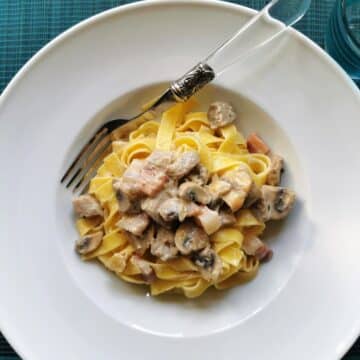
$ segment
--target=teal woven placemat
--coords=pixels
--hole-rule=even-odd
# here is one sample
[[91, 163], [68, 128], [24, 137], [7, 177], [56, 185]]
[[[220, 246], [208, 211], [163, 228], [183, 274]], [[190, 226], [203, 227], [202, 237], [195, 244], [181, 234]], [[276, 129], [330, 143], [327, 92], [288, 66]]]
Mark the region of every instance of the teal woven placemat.
[[[80, 21], [107, 9], [120, 5], [133, 2], [135, 0], [0, 0], [0, 93], [23, 64], [37, 51], [57, 35]], [[313, 0], [311, 8], [307, 16], [295, 27], [323, 47], [324, 41], [324, 32], [330, 10], [335, 0]], [[0, 360], [20, 360], [14, 352], [0, 333]], [[233, 2], [259, 9], [265, 4], [266, 0], [234, 0]], [[360, 360], [360, 344], [358, 342], [344, 359], [349, 360]]]
[[[87, 17], [113, 7], [124, 4], [133, 2], [133, 0], [30, 0], [0, 0], [0, 93], [9, 81], [23, 64], [37, 51], [58, 34]], [[297, 28], [318, 43], [323, 46], [323, 36], [329, 11], [334, 0], [314, 0], [309, 12]], [[238, 0], [233, 2], [238, 3], [258, 9], [264, 5], [265, 0]]]

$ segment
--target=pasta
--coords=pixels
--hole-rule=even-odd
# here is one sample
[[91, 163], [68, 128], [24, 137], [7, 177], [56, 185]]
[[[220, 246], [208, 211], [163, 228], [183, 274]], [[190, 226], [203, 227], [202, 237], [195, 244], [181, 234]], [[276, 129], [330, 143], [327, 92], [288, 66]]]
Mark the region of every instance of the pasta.
[[[265, 228], [265, 221], [283, 218], [289, 211], [294, 201], [294, 194], [289, 189], [278, 187], [282, 161], [279, 156], [271, 153], [263, 153], [249, 150], [255, 144], [248, 144], [246, 139], [236, 128], [233, 122], [211, 116], [216, 109], [210, 108], [208, 113], [195, 111], [196, 101], [192, 99], [186, 103], [178, 104], [162, 114], [161, 119], [151, 119], [130, 133], [127, 140], [114, 140], [111, 153], [105, 157], [95, 177], [91, 180], [87, 194], [74, 200], [75, 209], [80, 217], [76, 223], [80, 238], [76, 246], [83, 260], [97, 260], [123, 280], [131, 283], [149, 285], [152, 296], [171, 291], [183, 293], [188, 298], [198, 297], [212, 286], [220, 290], [227, 289], [251, 280], [256, 276], [261, 262], [269, 258], [273, 252], [259, 239]], [[164, 175], [158, 168], [151, 167], [152, 175], [151, 181], [145, 181], [137, 191], [149, 191], [146, 196], [134, 198], [133, 186], [140, 180], [135, 176], [128, 184], [128, 199], [117, 187], [117, 181], [122, 181], [119, 186], [123, 186], [133, 167], [146, 163], [156, 153], [161, 154], [172, 154], [173, 158]], [[181, 228], [186, 229], [190, 226], [200, 230], [204, 240], [188, 251], [177, 244], [177, 235]], [[180, 204], [186, 204], [187, 220], [182, 219], [178, 212], [175, 223], [169, 210], [164, 205], [179, 197], [186, 199]], [[185, 154], [198, 154], [199, 162], [184, 175], [184, 164], [177, 169], [174, 164]], [[166, 186], [167, 182], [175, 182], [178, 193], [175, 197], [160, 199], [158, 194], [162, 194], [157, 185]], [[176, 226], [175, 244], [171, 245], [165, 241], [157, 248], [153, 247], [154, 234], [162, 232], [164, 237], [170, 236]], [[208, 175], [195, 194], [193, 189], [190, 198], [186, 198], [186, 186], [198, 180], [202, 170]], [[269, 197], [264, 190], [273, 190], [284, 209], [279, 209], [280, 204], [266, 203]], [[156, 214], [151, 213], [146, 204], [154, 203], [155, 199], [159, 200]], [[140, 229], [142, 222], [133, 223], [135, 214], [145, 219], [144, 229]], [[88, 251], [90, 245], [99, 233], [102, 240]], [[225, 207], [227, 219], [219, 217]], [[238, 182], [245, 176], [248, 186]], [[188, 219], [192, 216], [198, 217], [196, 222]], [[195, 210], [196, 215], [191, 215], [191, 205]], [[236, 205], [241, 196], [241, 206]], [[211, 259], [211, 263], [206, 263], [204, 259]], [[201, 189], [209, 192], [204, 195]], [[213, 216], [209, 222], [207, 216]], [[201, 168], [198, 173], [193, 170]]]

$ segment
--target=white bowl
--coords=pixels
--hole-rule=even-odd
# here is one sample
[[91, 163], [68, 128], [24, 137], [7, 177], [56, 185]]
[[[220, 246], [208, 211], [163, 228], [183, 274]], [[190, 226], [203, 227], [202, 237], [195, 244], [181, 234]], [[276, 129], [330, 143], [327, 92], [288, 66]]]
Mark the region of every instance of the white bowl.
[[269, 231], [268, 238], [276, 253], [273, 261], [263, 266], [258, 277], [249, 284], [223, 292], [209, 291], [200, 299], [191, 300], [170, 296], [155, 298], [147, 296], [144, 289], [123, 283], [95, 263], [81, 263], [72, 249], [76, 236], [70, 203], [71, 195], [60, 186], [59, 179], [70, 159], [99, 124], [119, 114], [129, 114], [204, 56], [250, 17], [254, 13], [243, 7], [215, 1], [174, 1], [143, 2], [110, 10], [81, 23], [54, 40], [28, 62], [4, 91], [0, 101], [0, 158], [3, 171], [1, 183], [0, 318], [1, 330], [24, 359], [114, 359], [126, 356], [132, 359], [228, 359], [241, 357], [247, 359], [338, 359], [345, 353], [359, 333], [360, 227], [358, 219], [360, 207], [359, 181], [360, 161], [358, 152], [360, 96], [357, 89], [342, 70], [319, 48], [293, 29], [272, 52], [266, 51], [231, 69], [200, 94], [204, 105], [214, 99], [227, 99], [235, 103], [240, 115], [239, 128], [246, 132], [257, 130], [287, 161], [287, 182], [298, 193], [299, 203], [286, 223]]

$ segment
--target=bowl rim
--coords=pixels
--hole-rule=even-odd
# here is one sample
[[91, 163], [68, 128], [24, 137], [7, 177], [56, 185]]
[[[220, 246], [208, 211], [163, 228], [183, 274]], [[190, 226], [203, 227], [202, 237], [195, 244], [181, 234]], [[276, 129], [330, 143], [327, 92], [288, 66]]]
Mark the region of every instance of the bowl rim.
[[[121, 5], [101, 12], [81, 21], [58, 35], [35, 53], [17, 72], [7, 85], [0, 96], [0, 108], [4, 105], [6, 100], [16, 88], [17, 84], [24, 78], [27, 72], [31, 70], [33, 66], [49, 53], [58, 45], [72, 36], [90, 26], [109, 17], [142, 8], [158, 6], [201, 5], [205, 7], [222, 7], [231, 10], [238, 11], [240, 8], [242, 12], [249, 14], [254, 14], [258, 11], [245, 6], [218, 0], [173, 0], [170, 2], [167, 0], [134, 0], [137, 2]], [[334, 72], [349, 86], [354, 96], [356, 96], [360, 103], [360, 90], [338, 63], [333, 59], [316, 43], [294, 28], [291, 28], [287, 30], [298, 40], [309, 47], [324, 61], [333, 68]], [[7, 341], [16, 352], [22, 359], [35, 359], [30, 348], [24, 349], [22, 344], [15, 340], [16, 335], [9, 330], [0, 317], [0, 329]], [[339, 353], [342, 358], [358, 338], [360, 331], [360, 323], [359, 326], [351, 329], [344, 340], [344, 345]]]
[[[119, 13], [122, 13], [142, 7], [150, 7], [156, 5], [178, 6], [184, 4], [192, 5], [195, 4], [207, 6], [218, 6], [235, 10], [240, 8], [249, 14], [255, 14], [257, 10], [238, 4], [231, 3], [219, 0], [173, 0], [170, 2], [166, 0], [134, 0], [135, 2], [118, 6], [101, 12], [81, 21], [58, 35], [51, 40], [34, 54], [17, 72], [4, 89], [0, 97], [0, 108], [10, 92], [31, 68], [34, 65], [44, 56], [60, 43], [76, 33], [97, 22]], [[338, 75], [341, 75], [346, 82], [352, 89], [354, 94], [360, 98], [360, 90], [339, 64], [317, 44], [312, 40], [294, 28], [290, 27], [288, 31], [299, 40], [303, 42], [316, 52], [316, 54], [334, 68]]]

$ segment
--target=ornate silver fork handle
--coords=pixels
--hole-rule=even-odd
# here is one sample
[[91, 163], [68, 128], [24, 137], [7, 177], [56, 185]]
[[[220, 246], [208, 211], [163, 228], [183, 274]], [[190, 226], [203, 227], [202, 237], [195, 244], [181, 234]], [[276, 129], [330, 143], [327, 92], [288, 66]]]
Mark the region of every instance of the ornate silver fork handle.
[[200, 62], [194, 67], [180, 78], [171, 84], [170, 89], [176, 102], [180, 102], [188, 100], [192, 96], [207, 84], [212, 81], [215, 77], [215, 72], [210, 66], [205, 63]]
[[[272, 0], [255, 16], [241, 28], [231, 37], [213, 51], [207, 58], [200, 62], [180, 78], [172, 83], [169, 88], [161, 98], [154, 104], [151, 110], [154, 110], [163, 103], [184, 102], [228, 68], [235, 63], [248, 57], [280, 36], [288, 27], [293, 25], [300, 20], [304, 16], [311, 4], [311, 0], [291, 0], [291, 5], [289, 0]], [[253, 44], [245, 44], [242, 41], [246, 33], [255, 30], [261, 17], [271, 22], [277, 22], [278, 26], [273, 33], [266, 32], [258, 36], [257, 43]], [[238, 52], [238, 45], [243, 45], [242, 51]]]
[[[116, 119], [105, 123], [85, 145], [68, 168], [61, 180], [61, 183], [66, 182], [66, 188], [73, 185], [73, 190], [83, 191], [88, 184], [99, 162], [107, 152], [111, 142], [111, 133], [118, 128], [122, 132], [127, 133], [146, 121], [142, 115], [149, 111], [162, 112], [179, 102], [184, 102], [228, 68], [233, 64], [248, 57], [280, 36], [287, 28], [300, 20], [308, 10], [312, 0], [291, 0], [291, 4], [286, 0], [272, 0], [232, 36], [217, 48], [205, 59], [199, 63], [177, 80], [171, 83], [169, 87], [149, 108], [129, 119]], [[265, 32], [259, 24], [261, 19], [276, 24]], [[256, 36], [254, 41], [245, 35], [250, 32]]]

